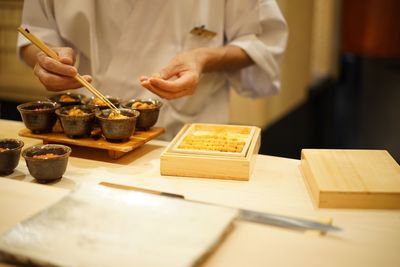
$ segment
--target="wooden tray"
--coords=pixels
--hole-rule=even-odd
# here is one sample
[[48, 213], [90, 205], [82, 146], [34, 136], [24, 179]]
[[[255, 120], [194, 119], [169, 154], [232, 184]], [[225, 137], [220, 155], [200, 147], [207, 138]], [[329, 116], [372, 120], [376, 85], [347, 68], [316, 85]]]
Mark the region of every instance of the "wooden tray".
[[154, 127], [146, 131], [137, 131], [131, 136], [129, 141], [120, 143], [112, 143], [107, 141], [103, 138], [100, 138], [97, 140], [90, 138], [83, 138], [75, 139], [67, 137], [64, 133], [60, 133], [52, 132], [54, 133], [34, 134], [27, 128], [20, 130], [19, 135], [21, 136], [42, 139], [44, 144], [51, 143], [57, 143], [74, 145], [95, 148], [107, 150], [109, 155], [112, 159], [116, 159], [137, 148], [149, 141], [157, 137], [166, 131], [165, 129], [160, 127]]
[[[162, 175], [183, 176], [221, 179], [242, 180], [246, 181], [250, 179], [253, 168], [260, 145], [261, 141], [260, 133], [261, 131], [258, 127], [250, 126], [244, 126], [250, 129], [249, 134], [251, 137], [248, 141], [246, 152], [243, 156], [233, 156], [228, 152], [220, 152], [216, 153], [213, 151], [199, 151], [193, 150], [189, 152], [177, 149], [185, 134], [192, 129], [190, 124], [186, 124], [171, 142], [161, 155], [160, 160], [160, 170]], [[238, 128], [242, 128], [243, 126], [224, 125], [216, 124], [196, 124], [196, 126], [212, 127], [226, 127], [231, 129]]]
[[317, 149], [303, 149], [301, 155], [301, 170], [306, 184], [316, 206], [322, 208], [360, 208], [383, 209], [400, 209], [400, 167], [386, 150], [339, 150]]

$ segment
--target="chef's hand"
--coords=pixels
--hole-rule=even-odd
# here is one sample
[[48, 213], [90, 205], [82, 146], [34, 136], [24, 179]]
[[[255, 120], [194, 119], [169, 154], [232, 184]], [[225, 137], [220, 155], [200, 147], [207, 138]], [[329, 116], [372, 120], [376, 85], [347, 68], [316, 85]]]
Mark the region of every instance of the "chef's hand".
[[202, 61], [198, 57], [196, 50], [193, 50], [180, 53], [174, 58], [171, 61], [166, 67], [161, 70], [159, 75], [149, 76], [144, 76], [140, 77], [141, 85], [162, 98], [170, 100], [173, 99], [188, 95], [192, 95], [195, 91], [198, 84], [200, 75], [202, 71]]
[[194, 93], [199, 82], [201, 72], [224, 71], [237, 70], [255, 64], [249, 56], [242, 48], [234, 45], [226, 45], [226, 46], [214, 48], [199, 48], [192, 50], [183, 52], [177, 55], [165, 68], [161, 70], [160, 75], [156, 76], [142, 76], [140, 79], [142, 86], [143, 86], [159, 96], [169, 100], [192, 94]]
[[[53, 91], [60, 91], [68, 89], [75, 89], [83, 86], [72, 77], [77, 76], [77, 69], [73, 66], [75, 62], [75, 53], [73, 49], [68, 47], [56, 47], [52, 48], [59, 56], [60, 61], [53, 59], [45, 54], [44, 52], [40, 51], [35, 47], [29, 46], [23, 52], [24, 59], [33, 67], [34, 73], [48, 90]], [[83, 78], [89, 82], [93, 79], [88, 75], [84, 75]]]

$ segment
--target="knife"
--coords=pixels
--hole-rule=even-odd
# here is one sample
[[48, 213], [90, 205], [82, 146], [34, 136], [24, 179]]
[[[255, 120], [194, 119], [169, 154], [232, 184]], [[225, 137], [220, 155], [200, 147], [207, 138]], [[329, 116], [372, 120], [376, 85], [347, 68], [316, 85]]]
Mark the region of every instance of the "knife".
[[[329, 232], [341, 231], [342, 229], [332, 225], [310, 220], [288, 216], [281, 215], [269, 213], [255, 211], [243, 209], [239, 209], [239, 214], [238, 219], [240, 220], [262, 224], [302, 231], [311, 230], [316, 230], [322, 232], [322, 233]], [[185, 199], [183, 195], [159, 191], [131, 186], [117, 184], [106, 182], [100, 182], [99, 184], [103, 186], [119, 189], [128, 190], [146, 193], [175, 198], [184, 199], [184, 200], [198, 203], [211, 205], [215, 205], [215, 204], [199, 201], [189, 200]]]

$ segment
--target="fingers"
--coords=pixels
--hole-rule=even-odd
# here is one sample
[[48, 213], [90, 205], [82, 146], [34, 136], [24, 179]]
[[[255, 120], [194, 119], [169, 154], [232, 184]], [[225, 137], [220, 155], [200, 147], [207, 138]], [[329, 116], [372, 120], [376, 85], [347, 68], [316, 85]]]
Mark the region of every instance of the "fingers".
[[48, 72], [55, 74], [57, 74], [69, 77], [74, 77], [77, 73], [77, 72], [76, 68], [70, 65], [62, 63], [56, 60], [49, 57], [44, 53], [40, 51], [37, 55], [37, 63], [44, 69]]
[[58, 53], [60, 62], [61, 62], [68, 65], [73, 65], [75, 62], [75, 53], [73, 49], [69, 47], [59, 47], [57, 48], [53, 48], [55, 52], [56, 51]]
[[[57, 47], [52, 49], [57, 53], [59, 57], [59, 61], [52, 58], [48, 56], [42, 52], [37, 53], [37, 62], [34, 68], [34, 73], [48, 90], [53, 91], [59, 91], [69, 89], [75, 89], [83, 86], [77, 81], [74, 78], [78, 73], [76, 68], [73, 65], [75, 61], [75, 54], [73, 49], [68, 47]], [[82, 76], [86, 81], [90, 82], [92, 81], [92, 77], [88, 75]]]
[[167, 67], [167, 68], [162, 69], [160, 72], [160, 78], [167, 80], [168, 79], [177, 74], [177, 72], [172, 68]]
[[144, 82], [149, 80], [151, 78], [148, 76], [142, 76], [139, 78], [140, 82]]
[[165, 80], [158, 78], [152, 78], [154, 77], [149, 78], [144, 76], [141, 77], [141, 84], [146, 88], [152, 92], [165, 99], [175, 99], [184, 96], [193, 94], [196, 88], [197, 84], [197, 77], [193, 74], [187, 73], [178, 78], [175, 76], [169, 80]]
[[[34, 68], [34, 72], [41, 82], [46, 88], [47, 90], [52, 91], [60, 91], [70, 89], [74, 89], [82, 87], [82, 85], [72, 77], [64, 76], [52, 73], [47, 71], [46, 69], [42, 68], [40, 64], [36, 64]], [[89, 82], [93, 81], [92, 80], [92, 77], [88, 75], [83, 76], [83, 78]]]
[[196, 89], [201, 72], [196, 55], [195, 53], [184, 52], [186, 53], [181, 53], [176, 56], [169, 62], [167, 66], [160, 71], [160, 77], [148, 76], [144, 76], [140, 77], [140, 81], [143, 86], [154, 93], [165, 99], [173, 99], [187, 95], [193, 94]]
[[193, 94], [193, 91], [188, 90], [184, 90], [177, 92], [174, 93], [166, 92], [157, 88], [151, 86], [149, 87], [145, 87], [155, 94], [159, 96], [164, 99], [170, 100], [185, 96]]
[[84, 75], [82, 76], [87, 82], [91, 83], [93, 80], [92, 76], [88, 75]]

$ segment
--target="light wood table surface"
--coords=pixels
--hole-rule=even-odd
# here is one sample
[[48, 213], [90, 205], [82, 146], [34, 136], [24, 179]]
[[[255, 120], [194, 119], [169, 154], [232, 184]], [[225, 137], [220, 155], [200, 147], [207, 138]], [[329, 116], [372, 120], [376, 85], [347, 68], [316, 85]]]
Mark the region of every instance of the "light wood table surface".
[[[28, 171], [23, 158], [12, 175], [0, 178], [0, 235], [16, 224], [55, 202], [81, 183], [97, 183], [104, 181], [170, 192], [184, 195], [187, 199], [198, 200], [235, 207], [302, 217], [316, 220], [333, 217], [333, 224], [344, 229], [339, 233], [321, 235], [311, 232], [300, 232], [246, 222], [236, 221], [232, 231], [223, 242], [207, 259], [201, 266], [218, 266], [400, 266], [400, 211], [380, 210], [361, 210], [317, 209], [313, 205], [299, 169], [300, 160], [258, 155], [254, 172], [249, 182], [223, 180], [161, 176], [159, 170], [159, 156], [168, 143], [154, 140], [117, 160], [110, 159], [105, 151], [72, 146], [73, 152], [70, 158], [67, 170], [61, 181], [46, 185], [37, 184]], [[0, 138], [19, 138], [25, 142], [24, 149], [35, 144], [40, 144], [42, 140], [18, 137], [18, 131], [24, 127], [21, 122], [0, 120]]]

